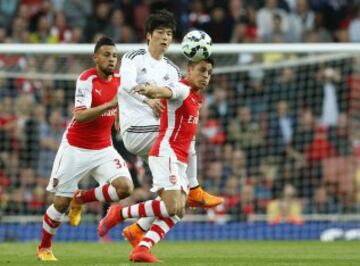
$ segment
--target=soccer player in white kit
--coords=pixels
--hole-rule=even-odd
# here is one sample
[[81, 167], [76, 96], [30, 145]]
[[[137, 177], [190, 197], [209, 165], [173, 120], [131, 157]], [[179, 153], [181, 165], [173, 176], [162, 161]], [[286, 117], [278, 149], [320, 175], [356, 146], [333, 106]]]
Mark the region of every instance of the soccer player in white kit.
[[[93, 201], [112, 202], [117, 201], [130, 195], [133, 190], [133, 184], [126, 163], [112, 145], [111, 132], [117, 113], [117, 93], [120, 81], [119, 73], [115, 71], [118, 53], [114, 43], [110, 38], [102, 37], [95, 45], [93, 57], [96, 67], [83, 71], [78, 78], [76, 84], [74, 117], [63, 136], [62, 141], [53, 164], [53, 168], [47, 190], [56, 194], [52, 203], [44, 214], [40, 246], [38, 246], [37, 255], [38, 259], [44, 261], [54, 261], [58, 259], [53, 255], [51, 247], [52, 239], [70, 205], [74, 205], [72, 211], [81, 210], [81, 204]], [[77, 190], [79, 181], [91, 175], [99, 183], [99, 187], [83, 192]], [[70, 223], [76, 224], [80, 220], [74, 221], [70, 211]], [[72, 201], [74, 192], [77, 197], [77, 202]]]
[[151, 217], [156, 217], [151, 227], [138, 245], [131, 251], [130, 260], [136, 262], [161, 262], [150, 252], [150, 248], [163, 238], [168, 231], [182, 218], [185, 212], [186, 197], [189, 191], [189, 181], [187, 177], [187, 164], [189, 160], [191, 143], [196, 134], [203, 91], [208, 84], [211, 76], [214, 62], [209, 58], [196, 62], [189, 62], [187, 72], [187, 79], [175, 83], [170, 87], [165, 85], [161, 87], [150, 85], [136, 87], [134, 91], [151, 98], [161, 98], [164, 109], [161, 115], [159, 133], [149, 153], [149, 164], [153, 179], [152, 191], [157, 192], [160, 198], [143, 202], [125, 207], [115, 204], [110, 207], [107, 214], [100, 222], [98, 232], [100, 236], [105, 235], [112, 227], [128, 218]]
[[[158, 99], [150, 99], [142, 95], [134, 93], [134, 88], [140, 88], [147, 84], [172, 87], [181, 77], [178, 67], [167, 58], [164, 55], [172, 41], [176, 27], [176, 23], [173, 14], [164, 10], [162, 10], [150, 15], [145, 25], [145, 31], [148, 44], [148, 48], [134, 51], [126, 53], [122, 58], [120, 70], [122, 78], [119, 93], [120, 125], [121, 133], [126, 149], [130, 152], [140, 156], [147, 160], [148, 153], [153, 144], [158, 134], [159, 126], [159, 121], [157, 117], [162, 110], [162, 106]], [[197, 207], [212, 208], [222, 203], [224, 199], [209, 194], [202, 190], [197, 179], [196, 168], [196, 164], [197, 160], [195, 148], [195, 141], [192, 141], [191, 150], [188, 165], [187, 176], [189, 180], [190, 190], [187, 201], [190, 206]], [[135, 223], [125, 228], [123, 232], [126, 239], [135, 247], [143, 235], [151, 226], [153, 219], [140, 219]]]

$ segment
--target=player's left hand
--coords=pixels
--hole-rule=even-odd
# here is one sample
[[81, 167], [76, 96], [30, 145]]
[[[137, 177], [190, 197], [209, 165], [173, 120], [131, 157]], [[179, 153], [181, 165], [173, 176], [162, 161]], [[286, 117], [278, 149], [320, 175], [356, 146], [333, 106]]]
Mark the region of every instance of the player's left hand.
[[147, 96], [148, 90], [149, 92], [149, 87], [144, 84], [140, 84], [138, 85], [133, 88], [133, 92], [138, 93], [142, 95], [143, 95]]

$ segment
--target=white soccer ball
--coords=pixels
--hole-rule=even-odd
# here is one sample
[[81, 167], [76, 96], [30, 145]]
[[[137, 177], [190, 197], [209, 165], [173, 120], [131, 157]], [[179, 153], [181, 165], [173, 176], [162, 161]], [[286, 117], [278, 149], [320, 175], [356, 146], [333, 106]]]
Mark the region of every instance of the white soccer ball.
[[189, 60], [194, 61], [199, 61], [207, 58], [211, 55], [212, 49], [212, 40], [211, 38], [206, 32], [198, 30], [195, 30], [188, 32], [184, 37], [181, 44], [181, 48], [183, 53]]

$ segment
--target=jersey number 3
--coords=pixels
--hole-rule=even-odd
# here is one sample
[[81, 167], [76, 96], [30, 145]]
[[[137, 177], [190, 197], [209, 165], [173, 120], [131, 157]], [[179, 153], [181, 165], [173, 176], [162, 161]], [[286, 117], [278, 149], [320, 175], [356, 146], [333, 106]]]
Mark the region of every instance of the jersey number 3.
[[121, 168], [126, 166], [126, 162], [119, 159], [114, 159], [115, 164], [117, 169]]

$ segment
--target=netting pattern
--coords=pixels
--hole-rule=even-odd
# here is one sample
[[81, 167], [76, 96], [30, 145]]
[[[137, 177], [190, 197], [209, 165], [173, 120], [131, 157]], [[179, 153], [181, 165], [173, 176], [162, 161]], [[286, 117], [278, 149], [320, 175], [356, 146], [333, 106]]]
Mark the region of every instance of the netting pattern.
[[[253, 215], [263, 215], [268, 223], [275, 224], [283, 222], [303, 225], [308, 214], [355, 214], [360, 208], [360, 140], [359, 107], [360, 93], [360, 59], [349, 54], [329, 56], [325, 59], [317, 55], [268, 53], [258, 54], [215, 55], [217, 62], [212, 82], [206, 92], [206, 99], [202, 108], [197, 142], [199, 179], [206, 190], [225, 197], [225, 204], [212, 211], [194, 210], [188, 212], [198, 214], [207, 214], [210, 219], [220, 221], [225, 216], [237, 221], [249, 221]], [[89, 55], [60, 55], [1, 55], [0, 90], [0, 171], [2, 216], [15, 215], [43, 214], [52, 197], [45, 192], [54, 157], [63, 133], [72, 116], [75, 83], [75, 79], [81, 71], [93, 65]], [[132, 200], [140, 200], [151, 196], [148, 191], [150, 180], [148, 173], [137, 157], [127, 153], [119, 137], [114, 135], [114, 145], [128, 161], [136, 184], [138, 188]], [[87, 212], [100, 215], [103, 207], [98, 204], [88, 205]], [[185, 63], [180, 55], [170, 56], [182, 69]], [[255, 62], [244, 67], [238, 64], [244, 57], [251, 58]], [[82, 185], [86, 187], [96, 185], [90, 180], [84, 180]]]

